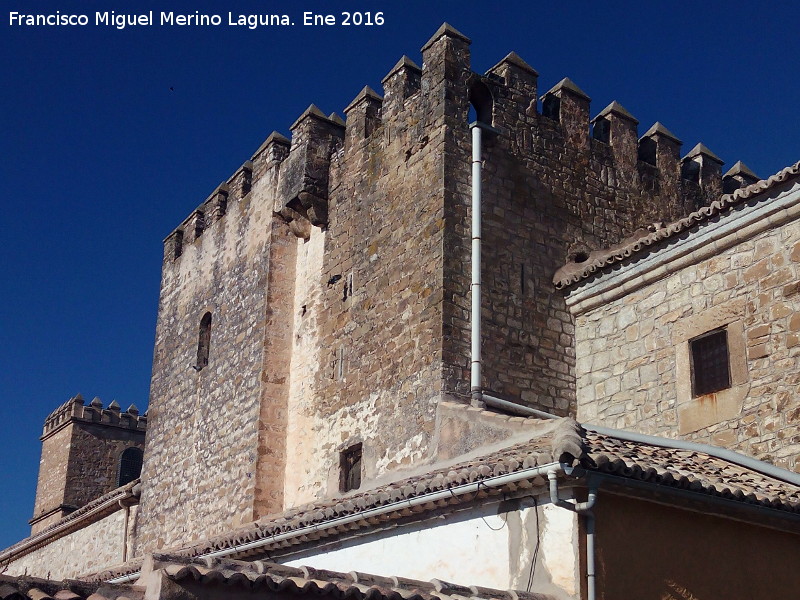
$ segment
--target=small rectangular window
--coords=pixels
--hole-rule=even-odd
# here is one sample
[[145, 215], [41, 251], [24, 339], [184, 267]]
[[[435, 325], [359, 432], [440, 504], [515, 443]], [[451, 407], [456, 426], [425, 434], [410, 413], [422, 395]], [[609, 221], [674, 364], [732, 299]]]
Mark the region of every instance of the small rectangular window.
[[362, 445], [358, 443], [341, 452], [340, 457], [340, 491], [345, 492], [359, 488], [361, 484]]
[[718, 329], [693, 339], [689, 341], [691, 361], [692, 384], [693, 396], [696, 397], [726, 389], [731, 387], [730, 368], [727, 334], [727, 329]]

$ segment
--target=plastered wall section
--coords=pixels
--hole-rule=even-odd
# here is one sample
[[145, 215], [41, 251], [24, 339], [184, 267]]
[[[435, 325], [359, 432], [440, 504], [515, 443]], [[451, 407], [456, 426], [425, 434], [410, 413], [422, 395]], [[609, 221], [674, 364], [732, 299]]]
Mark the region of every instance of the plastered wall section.
[[[28, 575], [55, 580], [74, 578], [123, 562], [123, 549], [126, 539], [124, 528], [126, 523], [125, 510], [118, 510], [105, 518], [49, 543], [45, 546], [21, 557], [8, 565], [5, 575]], [[135, 521], [138, 506], [130, 507], [129, 530]], [[126, 542], [130, 544], [130, 535]]]
[[[800, 470], [800, 404], [797, 400], [800, 367], [800, 222], [791, 221], [732, 247], [718, 254], [577, 317], [576, 339], [577, 359], [578, 420], [669, 437], [680, 437], [727, 447], [792, 470]], [[728, 334], [732, 387], [718, 393], [692, 398], [688, 339], [719, 327], [726, 327]]]
[[580, 564], [578, 522], [574, 513], [549, 504], [534, 506], [531, 498], [488, 507], [439, 524], [424, 526], [407, 526], [390, 534], [380, 534], [355, 542], [350, 542], [334, 549], [311, 552], [287, 561], [290, 566], [307, 566], [344, 572], [357, 571], [386, 576], [405, 577], [428, 581], [434, 578], [463, 585], [476, 585], [503, 590], [529, 590], [540, 593], [549, 593], [558, 598], [576, 598], [580, 587]]
[[[198, 236], [192, 219], [186, 222], [181, 256], [174, 258], [167, 250], [163, 265], [150, 400], [148, 438], [143, 467], [142, 513], [137, 530], [136, 554], [215, 534], [255, 519], [257, 498], [270, 498], [270, 490], [258, 489], [259, 453], [266, 452], [260, 421], [263, 396], [262, 373], [266, 366], [265, 345], [271, 236], [292, 234], [273, 228], [271, 186], [250, 186], [250, 176], [242, 168], [230, 180], [225, 215], [204, 214], [205, 226]], [[207, 311], [212, 314], [208, 366], [197, 368], [200, 321]]]

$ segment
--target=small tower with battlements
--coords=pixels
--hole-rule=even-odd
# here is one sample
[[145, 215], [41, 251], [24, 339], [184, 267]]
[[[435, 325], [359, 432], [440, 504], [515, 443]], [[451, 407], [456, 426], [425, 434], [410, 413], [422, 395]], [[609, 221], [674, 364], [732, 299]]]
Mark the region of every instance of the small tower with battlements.
[[141, 468], [147, 420], [146, 415], [141, 415], [134, 404], [123, 412], [115, 400], [106, 409], [98, 397], [87, 405], [79, 394], [60, 406], [45, 419], [42, 437], [42, 449], [33, 518], [29, 521], [34, 535], [91, 501], [138, 478]]

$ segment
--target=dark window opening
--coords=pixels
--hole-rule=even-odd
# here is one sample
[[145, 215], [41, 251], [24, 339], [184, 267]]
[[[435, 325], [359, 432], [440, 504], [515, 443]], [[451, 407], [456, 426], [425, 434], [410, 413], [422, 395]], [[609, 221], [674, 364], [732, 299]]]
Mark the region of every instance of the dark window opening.
[[710, 332], [689, 341], [691, 359], [692, 389], [693, 396], [696, 397], [726, 389], [731, 387], [729, 354], [726, 328]]
[[589, 257], [588, 253], [584, 251], [579, 251], [574, 254], [572, 261], [576, 263], [582, 263], [587, 261]]
[[657, 151], [656, 142], [651, 138], [645, 137], [640, 140], [638, 150], [638, 159], [643, 162], [656, 167], [656, 157]]
[[209, 359], [211, 332], [212, 315], [210, 312], [206, 312], [201, 320], [198, 340], [197, 357], [196, 369], [199, 370], [208, 365]]
[[362, 443], [358, 443], [341, 452], [340, 457], [340, 491], [345, 492], [357, 489], [361, 486]]
[[353, 295], [353, 274], [349, 273], [344, 279], [343, 292], [343, 296], [342, 300], [345, 301]]
[[143, 452], [140, 448], [130, 447], [123, 451], [120, 457], [119, 464], [117, 482], [117, 487], [122, 486], [139, 478], [141, 473], [143, 460]]
[[700, 166], [697, 162], [690, 160], [683, 162], [681, 169], [681, 175], [683, 179], [692, 182], [699, 184], [700, 182]]
[[610, 121], [605, 118], [600, 118], [595, 121], [592, 131], [593, 138], [598, 141], [608, 144], [610, 143]]
[[560, 122], [560, 99], [553, 95], [546, 95], [542, 100], [542, 116], [555, 121]]
[[475, 111], [476, 121], [488, 125], [492, 125], [493, 99], [490, 90], [484, 83], [477, 81], [469, 88], [469, 100]]

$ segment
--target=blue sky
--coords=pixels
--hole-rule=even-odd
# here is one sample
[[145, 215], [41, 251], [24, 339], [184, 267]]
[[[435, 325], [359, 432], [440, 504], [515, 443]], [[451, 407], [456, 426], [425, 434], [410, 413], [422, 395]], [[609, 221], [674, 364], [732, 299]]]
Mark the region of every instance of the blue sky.
[[[513, 49], [539, 71], [541, 92], [568, 75], [592, 98], [592, 116], [616, 99], [640, 120], [640, 134], [658, 119], [684, 141], [684, 153], [701, 140], [730, 166], [741, 159], [763, 178], [800, 159], [800, 100], [798, 10], [793, 3], [597, 2], [346, 1], [151, 1], [3, 0], [0, 12], [0, 56], [4, 91], [0, 99], [2, 157], [4, 260], [0, 261], [0, 359], [5, 367], [0, 377], [0, 482], [0, 549], [28, 535], [36, 484], [42, 422], [50, 411], [76, 393], [144, 408], [147, 404], [163, 238], [222, 181], [249, 157], [273, 129], [289, 135], [288, 127], [312, 101], [326, 112], [341, 111], [366, 83], [380, 92], [380, 80], [404, 53], [421, 63], [419, 49], [444, 20], [472, 38], [473, 69], [482, 73]], [[219, 13], [288, 13], [298, 25], [250, 30], [238, 27], [201, 28], [9, 27], [9, 11], [48, 13], [141, 12], [156, 11]], [[304, 10], [340, 16], [342, 10], [384, 12], [383, 27], [301, 27]]]

